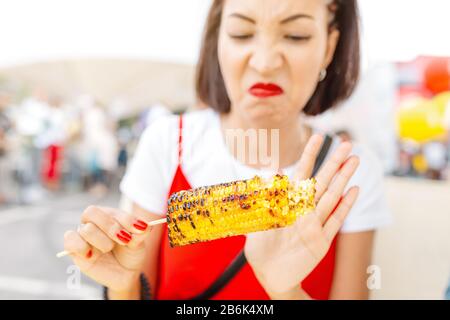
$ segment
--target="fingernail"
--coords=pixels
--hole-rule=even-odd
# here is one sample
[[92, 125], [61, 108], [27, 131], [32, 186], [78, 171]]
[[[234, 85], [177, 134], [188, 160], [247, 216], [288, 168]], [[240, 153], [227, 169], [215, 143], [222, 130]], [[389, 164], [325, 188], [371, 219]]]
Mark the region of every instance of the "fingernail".
[[116, 234], [117, 238], [122, 241], [126, 243], [128, 243], [132, 238], [131, 234], [123, 230], [120, 231], [120, 232]]
[[136, 223], [133, 224], [134, 227], [139, 230], [144, 231], [147, 229], [148, 225], [147, 223], [141, 220], [137, 220]]
[[93, 253], [92, 249], [90, 249], [86, 255], [86, 259], [87, 257], [88, 259], [92, 257]]
[[121, 230], [120, 233], [122, 236], [131, 240], [132, 236], [130, 233], [124, 230]]
[[118, 239], [125, 243], [128, 243], [131, 239], [126, 238], [122, 236], [118, 233], [117, 235], [116, 235]]

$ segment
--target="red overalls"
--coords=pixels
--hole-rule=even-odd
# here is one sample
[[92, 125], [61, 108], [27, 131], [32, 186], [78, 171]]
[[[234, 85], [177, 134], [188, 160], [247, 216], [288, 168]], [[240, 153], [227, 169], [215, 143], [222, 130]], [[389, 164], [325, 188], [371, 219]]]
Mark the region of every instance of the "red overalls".
[[[238, 236], [190, 245], [181, 247], [171, 248], [168, 241], [167, 227], [164, 228], [161, 244], [158, 273], [158, 283], [156, 293], [156, 299], [190, 299], [206, 290], [221, 274], [242, 249], [245, 243], [245, 236]], [[213, 299], [262, 299], [269, 299], [269, 297], [256, 278], [250, 266], [247, 262], [238, 273]], [[307, 278], [302, 283], [303, 289], [314, 299], [328, 299], [333, 277], [336, 239], [325, 257]], [[174, 192], [192, 189], [181, 168], [182, 138], [182, 118], [180, 115], [179, 126], [178, 164], [168, 196]]]

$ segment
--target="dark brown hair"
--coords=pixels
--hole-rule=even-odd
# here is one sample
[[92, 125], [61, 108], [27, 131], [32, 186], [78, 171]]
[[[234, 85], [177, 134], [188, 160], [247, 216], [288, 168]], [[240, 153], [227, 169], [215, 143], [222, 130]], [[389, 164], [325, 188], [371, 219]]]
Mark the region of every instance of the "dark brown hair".
[[[335, 27], [340, 31], [340, 35], [333, 59], [327, 69], [327, 77], [318, 84], [314, 93], [304, 108], [303, 112], [308, 115], [316, 115], [322, 113], [350, 96], [355, 88], [359, 75], [360, 65], [359, 13], [356, 0], [335, 0], [330, 6], [330, 10], [335, 12], [334, 18], [330, 25], [330, 30]], [[225, 86], [218, 59], [218, 39], [224, 0], [214, 0], [208, 15], [204, 32], [196, 75], [196, 89], [197, 97], [201, 103], [211, 107], [221, 113], [228, 113], [230, 109], [230, 101]]]

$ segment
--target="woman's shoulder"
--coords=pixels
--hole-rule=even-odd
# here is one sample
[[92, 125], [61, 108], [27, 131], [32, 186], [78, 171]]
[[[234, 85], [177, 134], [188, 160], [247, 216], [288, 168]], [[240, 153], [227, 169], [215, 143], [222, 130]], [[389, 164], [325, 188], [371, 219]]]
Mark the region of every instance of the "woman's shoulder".
[[[143, 132], [139, 140], [139, 149], [151, 153], [162, 161], [171, 165], [178, 162], [178, 151], [180, 127], [180, 116], [175, 114], [160, 116], [152, 122]], [[217, 121], [214, 121], [216, 116], [215, 111], [210, 109], [203, 109], [186, 112], [182, 116], [182, 143], [183, 157], [188, 163], [204, 155], [202, 150], [214, 147], [216, 137], [214, 127]], [[204, 148], [195, 148], [201, 144]]]
[[199, 135], [203, 134], [208, 130], [217, 125], [218, 115], [213, 109], [209, 108], [205, 108], [203, 109], [199, 109], [190, 111], [184, 114], [183, 117], [183, 132]]
[[[164, 147], [171, 146], [176, 147], [178, 142], [180, 123], [180, 115], [170, 113], [172, 114], [162, 115], [152, 121], [143, 131], [139, 140], [141, 145], [158, 146]], [[207, 117], [205, 113], [202, 109], [201, 111], [194, 111], [183, 114], [182, 118], [183, 134], [183, 140], [186, 142], [193, 134], [197, 136], [197, 132], [202, 130], [207, 122], [203, 119]]]
[[[186, 112], [182, 116], [182, 122], [183, 134], [189, 132], [200, 132], [210, 126], [214, 121], [216, 115], [214, 110], [208, 108], [206, 109], [194, 110]], [[170, 114], [161, 116], [154, 120], [144, 131], [143, 135], [147, 136], [153, 134], [160, 133], [165, 134], [168, 132], [179, 132], [180, 120], [180, 115], [174, 114]]]

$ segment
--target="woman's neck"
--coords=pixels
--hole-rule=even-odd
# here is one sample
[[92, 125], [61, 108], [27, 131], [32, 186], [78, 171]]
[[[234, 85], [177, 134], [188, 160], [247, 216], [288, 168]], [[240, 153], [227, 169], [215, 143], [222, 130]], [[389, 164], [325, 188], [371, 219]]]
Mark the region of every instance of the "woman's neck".
[[[228, 147], [233, 156], [248, 166], [259, 169], [265, 167], [269, 167], [284, 168], [292, 165], [296, 163], [300, 157], [307, 142], [313, 131], [304, 122], [303, 116], [293, 117], [277, 124], [268, 126], [257, 122], [252, 122], [236, 112], [232, 112], [220, 115], [220, 120], [222, 133], [225, 138]], [[249, 143], [249, 139], [245, 140], [245, 152], [249, 155], [270, 155], [271, 163], [268, 164], [259, 157], [256, 163], [248, 156], [243, 160], [237, 149], [230, 145], [230, 133], [234, 138], [240, 135], [235, 133], [243, 132], [248, 137], [256, 137], [256, 143]]]

